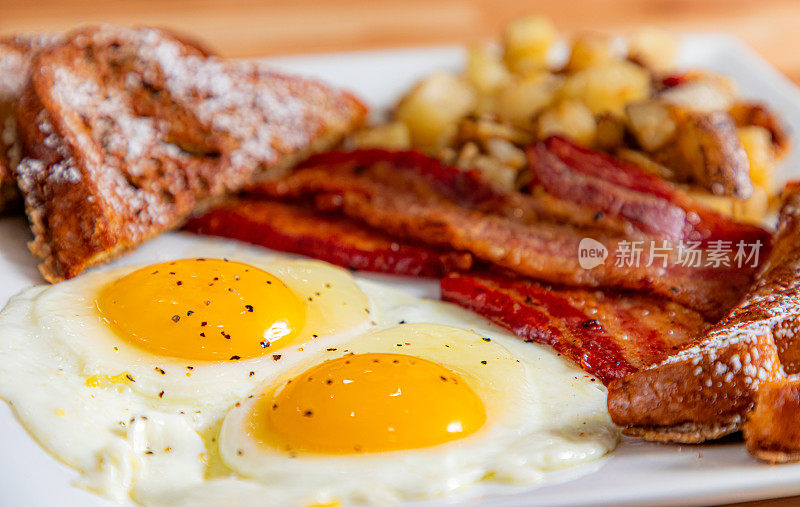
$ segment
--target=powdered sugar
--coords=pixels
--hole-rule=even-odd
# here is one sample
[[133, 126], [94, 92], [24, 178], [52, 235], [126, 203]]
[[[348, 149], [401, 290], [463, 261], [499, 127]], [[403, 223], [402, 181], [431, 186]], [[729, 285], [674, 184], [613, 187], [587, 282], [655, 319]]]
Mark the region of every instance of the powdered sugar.
[[704, 337], [698, 344], [682, 350], [651, 369], [686, 361], [690, 364], [695, 377], [721, 378], [726, 385], [739, 380], [754, 390], [759, 383], [774, 377], [776, 371], [783, 376], [782, 365], [776, 364], [773, 358], [783, 349], [782, 345], [794, 339], [800, 329], [800, 241], [800, 213], [796, 204], [800, 201], [800, 194], [789, 195], [782, 212], [772, 251], [749, 295]]
[[[120, 77], [122, 86], [98, 82], [98, 76], [79, 72], [84, 68], [57, 67], [53, 75], [53, 95], [61, 102], [81, 114], [92, 130], [109, 152], [124, 159], [134, 174], [141, 174], [134, 161], [144, 156], [165, 157], [175, 153], [175, 146], [168, 143], [165, 129], [151, 118], [134, 114], [129, 93], [144, 86], [165, 92], [174, 104], [187, 112], [203, 127], [231, 138], [225, 145], [233, 148], [224, 156], [235, 168], [250, 170], [275, 164], [280, 156], [305, 147], [325, 128], [349, 120], [346, 97], [316, 82], [285, 77], [274, 73], [253, 62], [230, 62], [192, 52], [179, 42], [156, 30], [105, 28], [79, 40], [82, 44], [102, 47], [113, 43], [125, 46], [107, 58], [135, 69]], [[323, 118], [335, 122], [326, 126]]]
[[[49, 150], [50, 167], [43, 168], [41, 162], [30, 160], [19, 166], [20, 178], [25, 180], [26, 202], [42, 208], [28, 213], [47, 214], [46, 202], [60, 200], [62, 210], [72, 207], [83, 213], [80, 230], [63, 232], [75, 245], [59, 244], [54, 250], [82, 251], [92, 241], [102, 249], [119, 241], [131, 246], [177, 223], [203, 200], [240, 189], [261, 171], [276, 171], [284, 161], [309, 148], [315, 140], [340, 135], [363, 118], [363, 108], [351, 97], [312, 80], [285, 77], [265, 70], [255, 63], [230, 62], [206, 56], [204, 52], [159, 30], [103, 26], [73, 35], [66, 45], [43, 56], [35, 78], [43, 107], [36, 117], [41, 147]], [[84, 210], [86, 202], [95, 205]]]

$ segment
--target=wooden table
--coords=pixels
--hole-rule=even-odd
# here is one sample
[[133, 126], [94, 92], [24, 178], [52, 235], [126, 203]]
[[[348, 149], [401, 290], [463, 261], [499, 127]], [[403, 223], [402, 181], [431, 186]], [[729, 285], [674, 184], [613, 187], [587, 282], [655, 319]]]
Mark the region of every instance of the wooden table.
[[[560, 29], [568, 32], [594, 31], [618, 34], [647, 24], [675, 31], [722, 31], [739, 36], [791, 79], [800, 84], [800, 0], [400, 0], [273, 0], [269, 1], [245, 0], [54, 0], [0, 0], [0, 35], [22, 31], [63, 30], [79, 25], [103, 22], [165, 26], [198, 35], [226, 56], [249, 56], [466, 43], [495, 38], [507, 21], [523, 14], [538, 13], [552, 18]], [[799, 505], [800, 497], [782, 500], [751, 503], [746, 505]]]
[[25, 30], [67, 29], [82, 23], [104, 22], [163, 25], [198, 34], [224, 54], [230, 56], [251, 56], [469, 42], [494, 37], [508, 20], [525, 13], [537, 12], [551, 17], [563, 31], [591, 30], [619, 33], [641, 25], [656, 25], [675, 31], [715, 30], [735, 34], [746, 41], [789, 77], [800, 83], [800, 53], [796, 47], [800, 37], [800, 3], [796, 0], [371, 0], [184, 0], [0, 0], [0, 35]]

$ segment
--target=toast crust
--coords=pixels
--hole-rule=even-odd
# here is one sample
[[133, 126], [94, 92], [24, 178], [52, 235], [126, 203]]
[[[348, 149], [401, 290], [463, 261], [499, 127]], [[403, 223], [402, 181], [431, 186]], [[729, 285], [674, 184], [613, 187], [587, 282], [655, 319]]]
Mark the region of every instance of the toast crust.
[[158, 29], [103, 26], [73, 32], [63, 44], [38, 54], [30, 82], [19, 103], [17, 118], [28, 155], [19, 165], [16, 173], [34, 235], [31, 251], [44, 260], [39, 270], [51, 282], [73, 277], [92, 265], [102, 264], [166, 230], [179, 227], [192, 211], [207, 207], [256, 178], [276, 178], [298, 160], [318, 150], [327, 148], [364, 121], [366, 109], [356, 98], [312, 80], [283, 76], [252, 62], [231, 62], [207, 56], [205, 50]]
[[0, 213], [21, 209], [21, 201], [14, 175], [14, 169], [22, 157], [21, 146], [17, 132], [15, 116], [16, 104], [26, 85], [32, 60], [38, 52], [63, 41], [63, 34], [55, 33], [30, 33], [0, 38]]
[[745, 444], [748, 452], [759, 460], [774, 464], [800, 461], [800, 433], [797, 422], [800, 411], [800, 377], [793, 376], [780, 381], [767, 383], [761, 387], [758, 394], [755, 408], [749, 415], [744, 427]]
[[695, 444], [724, 437], [741, 429], [743, 423], [742, 416], [734, 415], [710, 424], [702, 424], [690, 422], [670, 427], [631, 427], [623, 429], [623, 434], [634, 437], [640, 437], [650, 441], [665, 443], [672, 443]]

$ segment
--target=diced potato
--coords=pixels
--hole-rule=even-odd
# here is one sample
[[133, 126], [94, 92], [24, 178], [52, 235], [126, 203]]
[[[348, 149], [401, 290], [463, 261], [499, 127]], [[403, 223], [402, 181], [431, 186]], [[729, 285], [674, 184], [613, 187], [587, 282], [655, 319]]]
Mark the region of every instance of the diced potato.
[[481, 153], [480, 148], [476, 142], [467, 142], [461, 148], [455, 160], [454, 164], [458, 167], [465, 170], [470, 169], [478, 169], [490, 181], [499, 187], [508, 190], [514, 189], [519, 169], [510, 165], [493, 154], [485, 154]]
[[738, 99], [731, 109], [728, 112], [737, 126], [757, 126], [765, 129], [770, 133], [774, 158], [778, 160], [782, 159], [787, 153], [790, 143], [790, 135], [782, 121], [775, 110], [762, 103]]
[[616, 155], [619, 158], [634, 165], [644, 171], [665, 180], [673, 180], [675, 177], [674, 171], [650, 158], [645, 154], [639, 151], [624, 148], [617, 150]]
[[472, 159], [470, 167], [480, 170], [485, 177], [500, 188], [509, 191], [514, 189], [518, 170], [504, 164], [491, 156], [480, 155]]
[[734, 90], [725, 85], [724, 81], [710, 80], [702, 80], [693, 80], [671, 88], [661, 93], [660, 97], [663, 102], [697, 112], [728, 111], [733, 105], [737, 96]]
[[480, 93], [487, 94], [491, 94], [510, 80], [510, 73], [503, 63], [501, 55], [494, 47], [487, 45], [478, 45], [470, 48], [465, 72], [467, 77], [474, 86]]
[[457, 153], [455, 148], [451, 147], [444, 147], [439, 150], [435, 154], [436, 157], [440, 159], [443, 163], [451, 165], [455, 165], [457, 160], [458, 153]]
[[702, 82], [713, 86], [726, 94], [734, 97], [738, 95], [738, 86], [731, 76], [712, 71], [699, 69], [694, 69], [685, 73], [685, 82]]
[[380, 148], [392, 150], [405, 150], [411, 148], [411, 136], [408, 128], [406, 124], [400, 121], [396, 121], [357, 131], [349, 138], [349, 144], [354, 148]]
[[530, 128], [534, 117], [542, 110], [551, 104], [555, 98], [562, 81], [559, 77], [547, 72], [542, 72], [522, 78], [518, 77], [500, 90], [497, 95], [496, 112], [501, 119], [524, 128]]
[[434, 149], [448, 145], [457, 132], [457, 122], [474, 110], [477, 101], [475, 91], [466, 81], [449, 72], [437, 72], [416, 85], [399, 103], [395, 112], [395, 118], [406, 124], [410, 132], [413, 146], [425, 149]]
[[650, 96], [650, 76], [646, 70], [635, 64], [625, 61], [616, 61], [605, 65], [590, 67], [568, 77], [561, 89], [561, 96], [565, 99], [577, 99], [583, 101], [595, 115], [607, 112], [623, 115], [624, 106], [628, 103], [643, 100]]
[[754, 187], [752, 196], [745, 200], [733, 199], [733, 215], [735, 219], [753, 223], [762, 224], [766, 215], [769, 210], [769, 198], [767, 193], [762, 187]]
[[539, 70], [547, 68], [548, 60], [548, 52], [558, 35], [556, 29], [551, 20], [540, 16], [530, 16], [518, 19], [510, 23], [506, 28], [504, 36], [504, 59], [508, 68], [514, 72], [527, 72], [533, 70]]
[[655, 151], [668, 142], [675, 135], [676, 124], [672, 117], [669, 106], [657, 100], [648, 100], [641, 102], [633, 103], [626, 106], [625, 110], [627, 114], [628, 126], [639, 144], [647, 151]]
[[692, 187], [687, 190], [687, 194], [701, 204], [727, 216], [733, 216], [733, 205], [734, 197], [717, 195], [712, 194], [707, 190], [701, 187]]
[[514, 169], [522, 169], [527, 163], [526, 155], [522, 150], [512, 143], [502, 138], [491, 138], [486, 141], [486, 150], [490, 156], [496, 159], [500, 162]]
[[613, 52], [611, 42], [608, 38], [598, 34], [584, 34], [579, 36], [573, 41], [569, 59], [567, 64], [567, 68], [570, 72], [574, 72], [598, 65], [606, 64], [613, 59]]
[[496, 121], [489, 118], [477, 118], [479, 119], [466, 118], [459, 123], [459, 130], [456, 142], [477, 141], [485, 145], [489, 139], [496, 138], [504, 140], [519, 145], [527, 145], [534, 139], [531, 133], [509, 124]]
[[482, 116], [494, 115], [497, 108], [498, 97], [497, 93], [492, 94], [478, 93], [475, 109], [475, 115]]
[[776, 191], [773, 176], [776, 163], [775, 151], [771, 139], [771, 135], [769, 131], [762, 127], [756, 126], [747, 126], [738, 128], [738, 134], [750, 162], [750, 179], [754, 185], [765, 190], [767, 194], [772, 194]]
[[769, 210], [769, 199], [765, 190], [759, 187], [754, 187], [753, 193], [751, 197], [745, 200], [738, 199], [734, 197], [717, 195], [712, 194], [705, 189], [698, 187], [691, 187], [687, 192], [691, 197], [700, 203], [721, 213], [741, 221], [759, 224], [763, 224], [764, 219]]
[[626, 132], [625, 120], [610, 113], [603, 113], [596, 118], [597, 126], [597, 131], [595, 137], [595, 143], [597, 147], [607, 151], [612, 151], [622, 146], [625, 141], [624, 137]]
[[570, 137], [582, 145], [592, 145], [596, 132], [596, 123], [592, 112], [582, 102], [575, 100], [567, 100], [545, 110], [538, 119], [537, 130], [538, 137], [543, 139], [551, 135], [561, 134]]
[[654, 28], [644, 28], [636, 32], [629, 38], [628, 51], [629, 56], [634, 60], [643, 64], [654, 71], [660, 72], [664, 72], [673, 68], [677, 51], [677, 44], [673, 36], [665, 31]]
[[465, 169], [471, 168], [473, 163], [474, 158], [480, 155], [480, 148], [476, 142], [466, 142], [461, 148], [457, 155], [455, 162], [455, 166]]

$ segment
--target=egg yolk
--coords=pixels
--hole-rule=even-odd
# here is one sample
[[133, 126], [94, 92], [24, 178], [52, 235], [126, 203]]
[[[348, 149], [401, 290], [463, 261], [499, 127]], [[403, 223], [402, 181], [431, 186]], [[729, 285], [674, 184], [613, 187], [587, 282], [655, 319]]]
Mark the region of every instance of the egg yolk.
[[247, 423], [250, 437], [263, 444], [277, 446], [287, 451], [331, 454], [364, 453], [421, 448], [440, 444], [470, 435], [483, 426], [486, 418], [484, 404], [461, 376], [441, 365], [419, 357], [388, 353], [367, 353], [346, 356], [321, 363], [290, 380], [274, 391], [264, 395], [254, 406]]
[[267, 272], [246, 264], [220, 259], [197, 258], [161, 263], [134, 271], [103, 287], [96, 299], [97, 307], [102, 316], [118, 334], [137, 346], [159, 355], [196, 360], [236, 360], [257, 357], [288, 343], [304, 326], [306, 315], [305, 302], [279, 279]]

